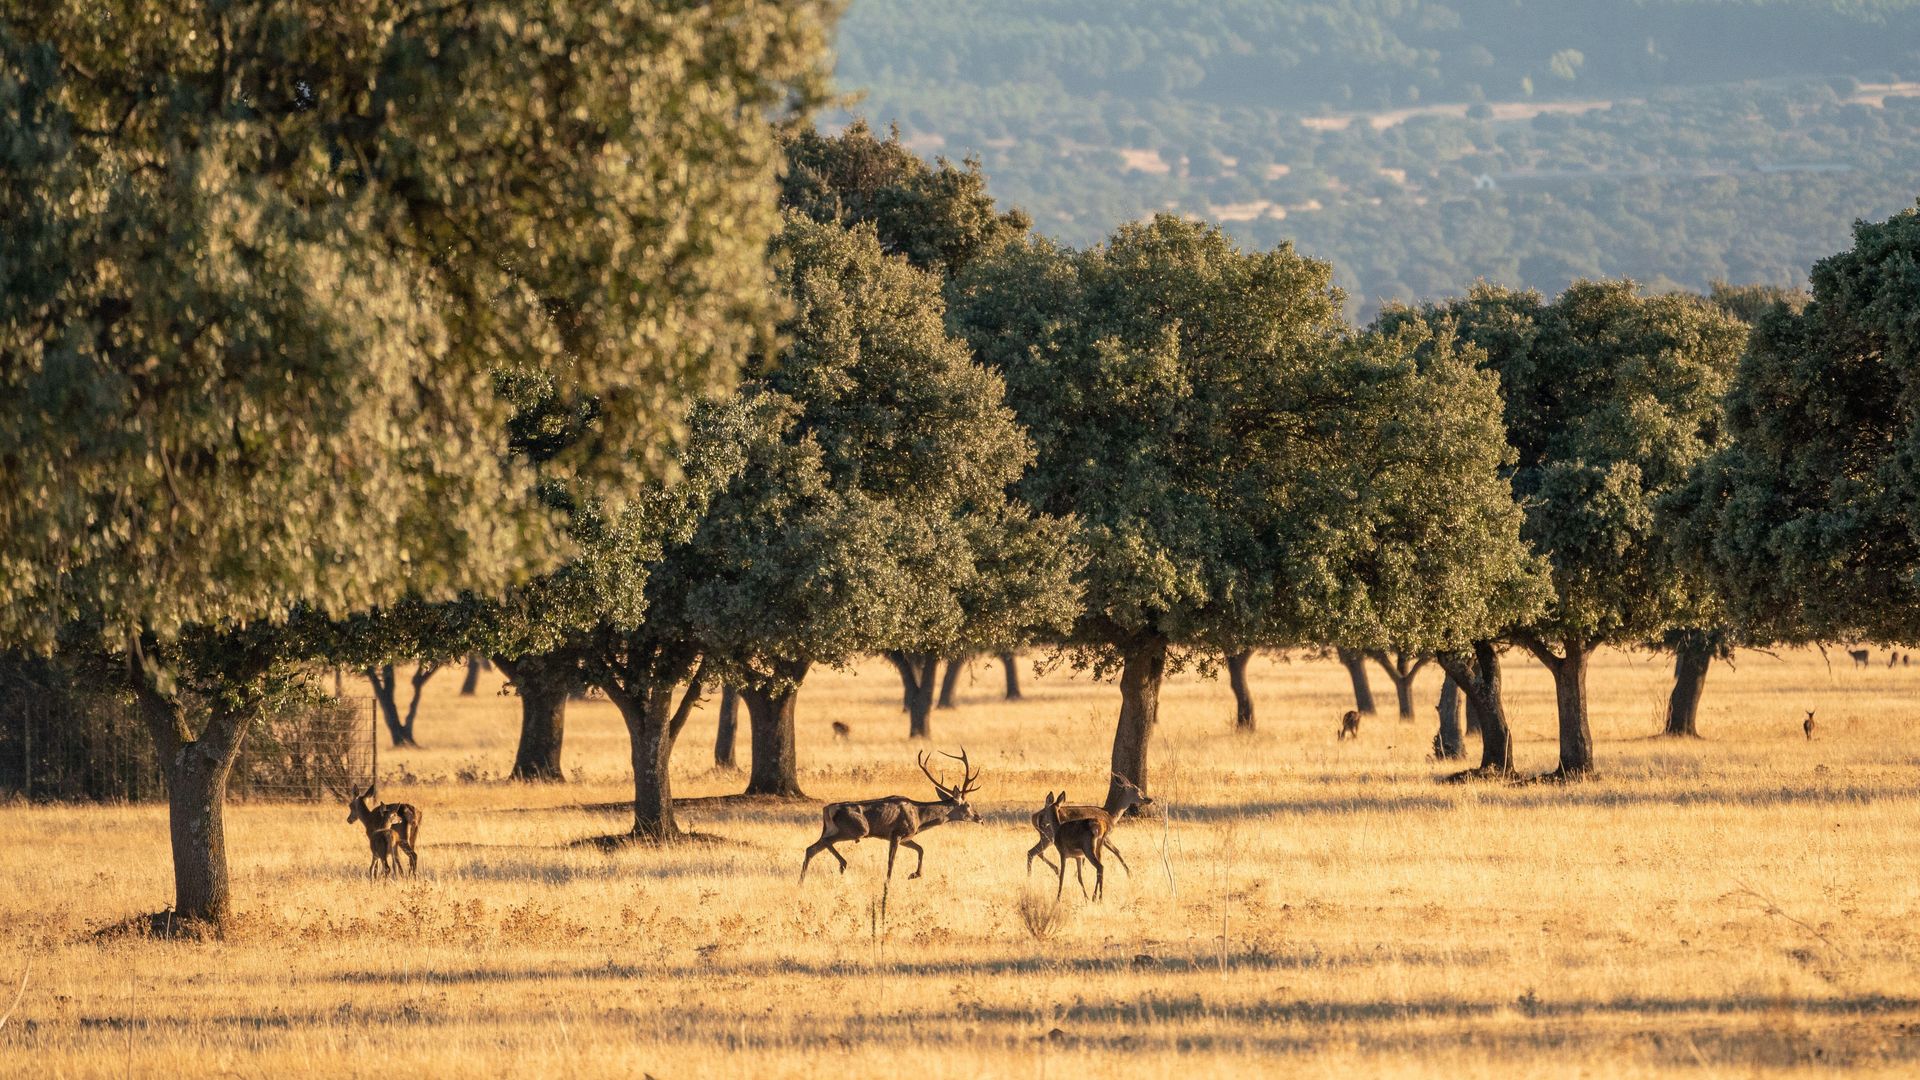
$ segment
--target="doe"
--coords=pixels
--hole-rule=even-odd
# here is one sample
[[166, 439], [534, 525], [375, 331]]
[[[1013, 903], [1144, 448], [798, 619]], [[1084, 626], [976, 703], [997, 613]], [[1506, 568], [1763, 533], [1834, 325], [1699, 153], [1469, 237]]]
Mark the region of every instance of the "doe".
[[1103, 815], [1082, 818], [1062, 819], [1059, 811], [1065, 803], [1066, 794], [1063, 790], [1057, 794], [1049, 794], [1041, 812], [1042, 820], [1052, 836], [1059, 862], [1055, 868], [1057, 872], [1056, 903], [1063, 892], [1065, 865], [1070, 858], [1075, 861], [1077, 879], [1085, 897], [1087, 893], [1083, 875], [1083, 861], [1092, 863], [1096, 870], [1096, 883], [1090, 899], [1097, 901], [1102, 898], [1104, 889], [1104, 868], [1099, 854], [1111, 826], [1111, 819]]
[[[385, 827], [389, 814], [393, 819], [392, 828], [396, 835], [397, 851], [406, 853], [409, 861], [409, 873], [417, 874], [417, 854], [416, 845], [422, 814], [415, 806], [406, 803], [384, 804], [377, 799], [374, 786], [370, 785], [367, 791], [351, 800], [347, 823], [361, 822], [365, 827], [371, 844], [375, 830]], [[392, 857], [397, 867], [398, 858], [397, 854]]]
[[1360, 715], [1356, 710], [1349, 710], [1343, 714], [1337, 741], [1341, 741], [1349, 739], [1357, 739], [1359, 729]]

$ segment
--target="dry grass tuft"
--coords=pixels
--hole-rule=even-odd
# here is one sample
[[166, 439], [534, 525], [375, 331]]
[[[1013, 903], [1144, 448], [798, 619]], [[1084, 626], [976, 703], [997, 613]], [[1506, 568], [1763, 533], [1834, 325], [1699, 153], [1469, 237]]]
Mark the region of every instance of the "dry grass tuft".
[[1046, 941], [1051, 939], [1062, 923], [1062, 906], [1054, 897], [1029, 889], [1022, 892], [1015, 905], [1022, 924], [1031, 938], [1037, 941]]

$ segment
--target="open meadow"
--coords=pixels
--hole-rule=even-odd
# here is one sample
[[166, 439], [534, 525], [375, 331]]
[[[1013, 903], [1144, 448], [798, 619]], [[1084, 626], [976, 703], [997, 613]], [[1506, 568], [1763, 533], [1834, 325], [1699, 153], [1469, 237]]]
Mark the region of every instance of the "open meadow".
[[[1351, 701], [1344, 671], [1332, 661], [1257, 659], [1252, 674], [1262, 730], [1235, 737], [1226, 685], [1187, 674], [1169, 682], [1154, 754], [1164, 817], [1122, 824], [1115, 835], [1133, 870], [1113, 872], [1103, 904], [1086, 903], [1072, 882], [1050, 929], [1051, 872], [1023, 873], [1031, 812], [1049, 787], [1095, 802], [1102, 793], [1117, 691], [1061, 672], [1026, 680], [1026, 700], [1002, 702], [997, 667], [977, 665], [958, 710], [935, 714], [935, 747], [964, 746], [986, 770], [976, 804], [988, 820], [930, 832], [924, 879], [896, 878], [880, 921], [883, 844], [852, 845], [844, 877], [823, 857], [797, 887], [800, 851], [820, 829], [817, 805], [705, 800], [738, 789], [740, 776], [711, 772], [712, 707], [691, 722], [675, 756], [683, 821], [713, 843], [606, 853], [585, 840], [625, 828], [627, 737], [612, 707], [594, 700], [570, 709], [566, 785], [507, 784], [518, 704], [489, 690], [462, 700], [452, 673], [428, 685], [417, 752], [383, 752], [383, 797], [424, 808], [418, 881], [368, 883], [364, 837], [337, 806], [237, 804], [227, 815], [238, 921], [226, 941], [193, 944], [94, 933], [170, 895], [164, 807], [10, 806], [0, 810], [0, 1008], [30, 962], [26, 990], [0, 1032], [0, 1076], [332, 1075], [985, 1076], [1470, 1075], [1763, 1075], [1848, 1067], [1894, 1074], [1920, 1069], [1920, 757], [1912, 743], [1920, 669], [1831, 667], [1810, 652], [1743, 655], [1710, 678], [1698, 742], [1654, 739], [1671, 671], [1666, 657], [1608, 652], [1591, 673], [1602, 776], [1582, 785], [1446, 786], [1427, 752], [1438, 672], [1422, 672], [1417, 725], [1382, 714], [1341, 744], [1335, 718]], [[801, 699], [802, 783], [821, 800], [899, 792], [925, 797], [892, 670], [873, 663], [811, 678]], [[1523, 771], [1554, 762], [1552, 686], [1538, 665], [1510, 655], [1509, 698]], [[1811, 745], [1799, 728], [1808, 707], [1821, 724]], [[835, 718], [853, 727], [846, 744], [827, 736]]]

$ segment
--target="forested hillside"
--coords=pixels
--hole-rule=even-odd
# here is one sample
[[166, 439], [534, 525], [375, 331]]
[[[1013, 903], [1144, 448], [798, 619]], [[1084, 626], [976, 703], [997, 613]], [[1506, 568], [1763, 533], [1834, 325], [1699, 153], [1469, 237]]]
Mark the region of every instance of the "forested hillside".
[[1509, 0], [1169, 3], [1128, 0], [935, 4], [919, 0], [854, 0], [840, 32], [839, 83], [867, 95], [856, 109], [926, 153], [980, 157], [997, 196], [1030, 210], [1041, 230], [1078, 245], [1096, 241], [1118, 222], [1165, 208], [1224, 220], [1242, 240], [1265, 246], [1286, 238], [1334, 262], [1358, 306], [1458, 291], [1479, 276], [1554, 290], [1578, 275], [1611, 274], [1700, 288], [1715, 278], [1792, 283], [1813, 259], [1845, 243], [1847, 223], [1908, 206], [1920, 189], [1920, 0]]

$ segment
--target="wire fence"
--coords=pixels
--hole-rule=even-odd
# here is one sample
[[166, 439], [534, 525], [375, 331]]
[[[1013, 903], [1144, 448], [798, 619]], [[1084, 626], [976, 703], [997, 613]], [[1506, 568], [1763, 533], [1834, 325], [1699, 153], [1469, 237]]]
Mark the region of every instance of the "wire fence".
[[[0, 797], [21, 797], [35, 801], [77, 800], [134, 802], [165, 800], [166, 790], [151, 738], [132, 701], [121, 695], [0, 676]], [[376, 710], [370, 697], [329, 698], [262, 718], [249, 733], [229, 781], [229, 796], [239, 799], [302, 801], [345, 800], [374, 782], [376, 771]]]

